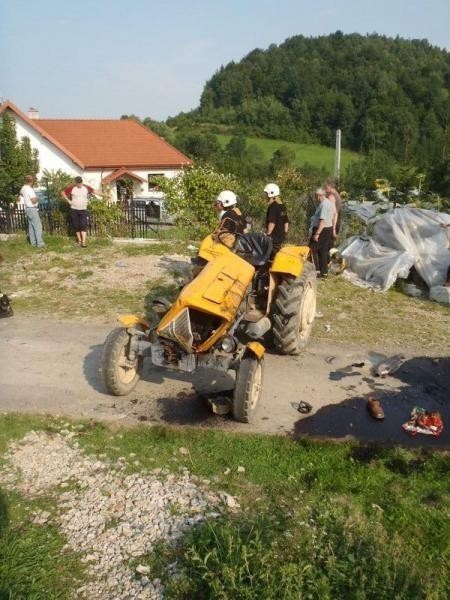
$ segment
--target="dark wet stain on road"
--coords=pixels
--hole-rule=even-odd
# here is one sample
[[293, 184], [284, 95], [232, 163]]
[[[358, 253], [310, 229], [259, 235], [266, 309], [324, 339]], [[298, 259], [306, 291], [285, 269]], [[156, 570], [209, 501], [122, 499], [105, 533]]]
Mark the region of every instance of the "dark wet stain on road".
[[[348, 436], [364, 441], [393, 442], [409, 446], [450, 447], [450, 358], [431, 359], [427, 357], [417, 357], [407, 361], [391, 376], [404, 383], [405, 387], [395, 391], [383, 389], [377, 389], [383, 380], [374, 380], [374, 395], [382, 404], [385, 415], [384, 421], [375, 421], [367, 412], [367, 397], [355, 396], [339, 404], [325, 406], [312, 416], [302, 418], [296, 422], [293, 433], [296, 439], [304, 436], [334, 438], [344, 438]], [[440, 412], [444, 423], [444, 429], [439, 438], [419, 434], [413, 438], [402, 429], [402, 424], [408, 420], [412, 409], [417, 405], [427, 410]]]

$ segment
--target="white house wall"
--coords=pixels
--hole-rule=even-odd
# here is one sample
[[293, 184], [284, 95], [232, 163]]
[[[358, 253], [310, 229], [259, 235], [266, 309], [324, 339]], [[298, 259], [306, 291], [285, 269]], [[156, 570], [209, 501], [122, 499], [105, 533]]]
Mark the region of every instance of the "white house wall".
[[39, 156], [39, 170], [38, 177], [41, 177], [44, 170], [53, 171], [60, 170], [72, 175], [82, 175], [82, 169], [53, 144], [44, 138], [26, 122], [12, 112], [15, 119], [17, 138], [21, 140], [24, 137], [28, 137], [32, 148], [38, 150]]

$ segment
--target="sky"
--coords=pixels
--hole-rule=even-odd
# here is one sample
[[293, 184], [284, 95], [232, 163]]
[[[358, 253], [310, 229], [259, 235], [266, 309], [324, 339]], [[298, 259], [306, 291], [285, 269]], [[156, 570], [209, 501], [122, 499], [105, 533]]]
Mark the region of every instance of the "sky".
[[295, 35], [313, 36], [324, 35], [340, 30], [346, 33], [375, 33], [395, 37], [427, 39], [431, 44], [450, 50], [450, 0], [130, 0], [118, 2], [109, 0], [0, 0], [0, 98], [9, 99], [25, 112], [31, 106], [38, 108], [43, 118], [118, 118], [125, 113], [162, 120], [197, 107], [204, 84], [219, 68], [232, 60], [238, 61], [255, 48], [266, 48]]

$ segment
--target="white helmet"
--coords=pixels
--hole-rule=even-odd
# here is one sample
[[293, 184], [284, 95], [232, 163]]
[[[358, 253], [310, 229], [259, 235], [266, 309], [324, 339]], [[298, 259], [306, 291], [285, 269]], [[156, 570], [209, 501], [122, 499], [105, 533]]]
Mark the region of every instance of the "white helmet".
[[216, 201], [221, 203], [225, 209], [229, 207], [237, 204], [237, 197], [235, 193], [231, 191], [227, 190], [220, 192], [216, 199]]
[[280, 191], [279, 186], [273, 183], [270, 183], [265, 186], [264, 191], [270, 199], [271, 198], [277, 197], [280, 195]]

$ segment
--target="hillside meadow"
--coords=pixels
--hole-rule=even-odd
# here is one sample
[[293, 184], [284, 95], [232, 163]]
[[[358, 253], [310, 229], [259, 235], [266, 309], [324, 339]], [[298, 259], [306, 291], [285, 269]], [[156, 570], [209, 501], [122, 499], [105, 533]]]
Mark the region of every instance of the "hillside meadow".
[[[295, 151], [296, 159], [296, 165], [301, 166], [307, 164], [325, 170], [329, 173], [334, 173], [334, 168], [335, 152], [334, 148], [324, 146], [316, 144], [305, 144], [290, 142], [284, 140], [252, 137], [246, 137], [247, 147], [253, 145], [257, 146], [264, 154], [265, 160], [270, 160], [274, 152], [281, 147], [287, 147]], [[358, 160], [359, 155], [353, 151], [342, 149], [341, 156], [341, 169], [345, 169], [352, 161]], [[224, 134], [218, 134], [217, 139], [223, 148], [228, 144], [232, 136]]]

